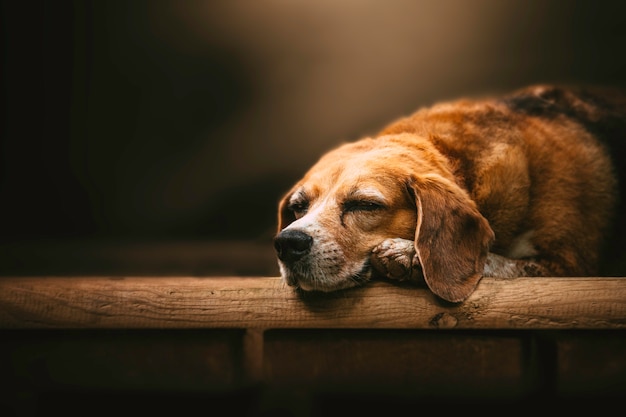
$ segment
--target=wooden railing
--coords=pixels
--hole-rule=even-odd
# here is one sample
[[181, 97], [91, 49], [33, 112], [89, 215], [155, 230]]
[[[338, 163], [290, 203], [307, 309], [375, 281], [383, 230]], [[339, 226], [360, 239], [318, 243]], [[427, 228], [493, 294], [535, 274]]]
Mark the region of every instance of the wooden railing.
[[384, 282], [374, 282], [360, 288], [325, 294], [300, 294], [283, 284], [279, 278], [237, 277], [0, 277], [0, 329], [38, 329], [213, 328], [266, 329], [271, 328], [352, 328], [383, 329], [422, 329], [445, 328], [470, 329], [626, 329], [626, 278], [551, 278], [483, 279], [475, 293], [464, 303], [451, 304], [439, 300], [426, 289], [407, 285], [401, 286]]
[[[29, 410], [31, 399], [40, 411], [62, 407], [59, 398], [82, 398], [77, 393], [89, 393], [88, 399], [101, 394], [151, 392], [162, 398], [171, 395], [211, 395], [223, 402], [243, 397], [260, 408], [285, 407], [307, 415], [332, 399], [384, 399], [401, 397], [401, 402], [456, 401], [512, 401], [522, 405], [535, 398], [567, 403], [621, 398], [626, 389], [626, 278], [550, 278], [484, 279], [467, 301], [459, 304], [444, 303], [425, 288], [377, 281], [362, 287], [329, 294], [300, 294], [274, 277], [99, 277], [0, 277], [0, 382], [7, 387], [4, 401], [19, 411]], [[257, 387], [263, 394], [250, 394], [249, 387]]]

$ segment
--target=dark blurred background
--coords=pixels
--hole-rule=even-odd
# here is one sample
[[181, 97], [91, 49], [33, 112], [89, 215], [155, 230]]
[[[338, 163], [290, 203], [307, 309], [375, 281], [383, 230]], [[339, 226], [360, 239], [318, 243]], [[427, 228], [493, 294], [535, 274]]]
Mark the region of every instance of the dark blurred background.
[[[0, 263], [5, 273], [32, 272], [37, 264], [46, 272], [61, 258], [88, 271], [98, 254], [100, 263], [120, 268], [120, 259], [134, 250], [128, 265], [154, 266], [157, 252], [141, 251], [151, 242], [178, 242], [176, 248], [159, 246], [170, 258], [166, 262], [197, 262], [192, 272], [275, 273], [270, 244], [276, 225], [276, 205], [283, 193], [324, 152], [339, 143], [373, 133], [393, 119], [439, 100], [500, 92], [538, 82], [594, 83], [626, 86], [626, 8], [622, 2], [547, 0], [357, 0], [298, 2], [280, 0], [242, 1], [172, 1], [160, 0], [100, 1], [35, 0], [31, 1], [2, 1], [2, 92], [0, 206]], [[257, 254], [252, 267], [240, 268], [243, 253]], [[106, 242], [113, 255], [94, 249], [93, 242]], [[181, 242], [210, 242], [211, 246], [181, 246]]]

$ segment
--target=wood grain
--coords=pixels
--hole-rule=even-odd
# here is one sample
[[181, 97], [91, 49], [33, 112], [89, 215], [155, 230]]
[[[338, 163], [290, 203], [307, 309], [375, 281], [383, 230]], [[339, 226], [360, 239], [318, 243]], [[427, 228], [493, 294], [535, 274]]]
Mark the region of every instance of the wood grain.
[[453, 304], [442, 302], [427, 289], [385, 282], [373, 282], [363, 287], [329, 294], [300, 294], [273, 277], [0, 277], [0, 329], [69, 328], [81, 329], [136, 328], [234, 328], [251, 329], [288, 328], [451, 329], [626, 329], [626, 278], [549, 278], [483, 279], [474, 294], [465, 303]]

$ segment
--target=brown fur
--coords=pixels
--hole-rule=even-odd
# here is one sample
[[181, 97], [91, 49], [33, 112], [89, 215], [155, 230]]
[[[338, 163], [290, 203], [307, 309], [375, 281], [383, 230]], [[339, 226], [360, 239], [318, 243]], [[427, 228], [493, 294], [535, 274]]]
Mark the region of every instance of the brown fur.
[[[626, 133], [626, 109], [623, 97], [544, 86], [534, 86], [503, 98], [445, 103], [422, 109], [385, 127], [375, 139], [364, 139], [343, 145], [324, 155], [280, 202], [278, 234], [276, 240], [281, 272], [288, 283], [306, 290], [331, 291], [359, 284], [371, 278], [373, 266], [378, 273], [396, 279], [423, 279], [434, 293], [448, 301], [459, 302], [470, 296], [482, 276], [583, 276], [597, 274], [602, 246], [616, 203], [617, 180], [606, 146], [599, 139], [600, 135], [621, 145]], [[403, 240], [412, 240], [414, 245], [402, 245]], [[612, 121], [618, 128], [604, 129]], [[304, 242], [292, 250], [297, 239]]]

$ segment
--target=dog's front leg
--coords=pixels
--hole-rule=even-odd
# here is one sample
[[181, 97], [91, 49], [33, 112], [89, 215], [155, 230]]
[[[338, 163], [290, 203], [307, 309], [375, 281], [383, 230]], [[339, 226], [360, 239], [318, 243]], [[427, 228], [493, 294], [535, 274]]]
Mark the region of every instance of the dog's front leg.
[[413, 241], [400, 238], [391, 238], [385, 240], [373, 249], [371, 254], [370, 261], [374, 269], [381, 275], [387, 278], [400, 281], [412, 280], [413, 281], [423, 281], [423, 276]]
[[[423, 276], [413, 241], [399, 238], [393, 238], [385, 240], [373, 249], [370, 259], [372, 265], [376, 272], [384, 277], [399, 281], [423, 281]], [[483, 276], [490, 277], [510, 278], [519, 277], [533, 277], [550, 276], [550, 272], [542, 265], [531, 260], [512, 259], [493, 253], [488, 253], [484, 267]]]

